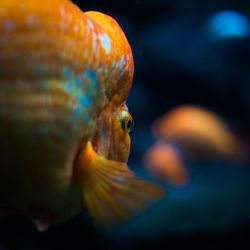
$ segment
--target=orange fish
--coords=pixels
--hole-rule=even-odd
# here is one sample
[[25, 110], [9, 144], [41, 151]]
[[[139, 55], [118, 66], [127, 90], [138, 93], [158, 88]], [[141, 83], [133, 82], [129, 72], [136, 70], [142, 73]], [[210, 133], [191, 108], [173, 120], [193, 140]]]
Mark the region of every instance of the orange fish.
[[175, 148], [170, 143], [164, 142], [158, 142], [150, 147], [146, 152], [143, 157], [143, 164], [150, 174], [158, 179], [163, 182], [169, 182], [176, 186], [181, 186], [187, 184], [188, 179], [188, 175], [184, 165], [179, 154]]
[[237, 160], [241, 159], [241, 147], [236, 137], [232, 133], [224, 122], [215, 114], [203, 108], [192, 106], [180, 106], [175, 108], [162, 117], [155, 121], [152, 127], [153, 134], [158, 138], [165, 138], [180, 143], [187, 151], [191, 155], [195, 157], [215, 158], [222, 157], [226, 159]]
[[1, 0], [0, 17], [0, 114], [0, 209], [1, 215], [14, 214], [22, 214], [33, 218], [37, 223], [38, 228], [45, 229], [48, 225], [61, 223], [87, 208], [97, 226], [108, 228], [127, 220], [133, 215], [140, 212], [163, 195], [163, 191], [155, 185], [136, 178], [126, 165], [130, 149], [130, 139], [129, 134], [132, 124], [132, 120], [125, 103], [131, 87], [134, 69], [133, 57], [128, 41], [118, 24], [110, 17], [98, 12], [83, 12], [69, 0]]

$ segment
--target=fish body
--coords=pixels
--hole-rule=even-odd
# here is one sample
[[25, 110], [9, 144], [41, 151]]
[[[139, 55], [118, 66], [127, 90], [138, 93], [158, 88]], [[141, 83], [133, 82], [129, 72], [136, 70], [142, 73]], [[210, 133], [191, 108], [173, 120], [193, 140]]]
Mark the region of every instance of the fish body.
[[[132, 51], [122, 30], [112, 18], [99, 12], [83, 12], [69, 0], [45, 0], [41, 1], [31, 0], [2, 0], [0, 11], [0, 117], [0, 211], [1, 215], [12, 214], [24, 214], [38, 221], [39, 225], [56, 224], [66, 220], [82, 210], [85, 205], [98, 225], [101, 220], [105, 228], [110, 221], [106, 220], [104, 210], [99, 211], [97, 217], [95, 195], [90, 194], [93, 190], [87, 192], [86, 183], [94, 184], [97, 180], [108, 183], [112, 178], [97, 179], [95, 174], [99, 172], [100, 165], [111, 170], [112, 176], [120, 174], [121, 164], [130, 177], [125, 178], [134, 178], [125, 164], [128, 158], [130, 138], [127, 132], [122, 130], [121, 123], [124, 119], [119, 114], [128, 112], [125, 103], [131, 87], [134, 70]], [[155, 187], [149, 195], [152, 201], [162, 196], [160, 189]], [[97, 194], [104, 193], [105, 198], [111, 194], [102, 186]], [[132, 191], [128, 179], [128, 185], [124, 184], [120, 187], [126, 186], [129, 195]], [[113, 212], [112, 221], [119, 221], [120, 217]], [[88, 161], [90, 152], [95, 161]], [[118, 170], [114, 174], [112, 170], [115, 164]], [[152, 185], [140, 185], [135, 181], [141, 188]], [[140, 208], [149, 203], [147, 200]], [[124, 213], [133, 214], [128, 211]]]
[[180, 144], [189, 155], [195, 158], [207, 159], [211, 158], [212, 159], [221, 158], [233, 160], [240, 160], [242, 157], [240, 144], [237, 138], [230, 130], [225, 122], [214, 113], [201, 107], [189, 105], [182, 105], [171, 110], [153, 123], [152, 130], [154, 134], [157, 138], [164, 138]]
[[147, 171], [153, 176], [163, 182], [169, 183], [175, 186], [183, 186], [187, 184], [189, 179], [185, 164], [183, 162], [180, 155], [175, 147], [170, 143], [163, 141], [158, 141], [148, 149], [145, 153], [143, 157], [143, 164]]

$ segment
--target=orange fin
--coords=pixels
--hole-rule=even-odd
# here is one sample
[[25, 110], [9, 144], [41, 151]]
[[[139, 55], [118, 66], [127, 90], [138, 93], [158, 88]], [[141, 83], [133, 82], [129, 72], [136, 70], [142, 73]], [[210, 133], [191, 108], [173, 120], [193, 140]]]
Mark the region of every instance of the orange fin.
[[148, 182], [136, 178], [128, 168], [126, 164], [105, 159], [105, 158], [99, 155], [94, 151], [91, 143], [89, 142], [84, 150], [79, 156], [76, 168], [77, 179], [80, 181], [83, 192], [84, 200], [88, 210], [97, 226], [106, 229], [111, 229], [120, 224], [127, 221], [132, 217], [137, 214], [144, 211], [146, 208], [164, 195], [164, 191], [160, 188]]

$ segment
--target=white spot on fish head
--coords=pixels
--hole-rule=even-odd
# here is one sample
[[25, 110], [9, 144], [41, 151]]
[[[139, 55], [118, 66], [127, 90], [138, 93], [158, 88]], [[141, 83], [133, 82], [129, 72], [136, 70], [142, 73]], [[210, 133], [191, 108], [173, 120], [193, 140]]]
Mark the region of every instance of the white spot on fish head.
[[126, 58], [128, 62], [130, 58], [129, 53], [126, 57]]
[[93, 21], [87, 20], [87, 24], [90, 29], [93, 29], [94, 27], [93, 23], [91, 22]]
[[97, 38], [96, 33], [93, 33], [92, 38], [92, 47], [94, 51], [97, 49]]
[[106, 34], [102, 34], [98, 35], [99, 40], [100, 39], [102, 47], [105, 49], [106, 54], [109, 54], [111, 49], [111, 44], [109, 36]]
[[66, 13], [64, 5], [61, 5], [59, 11], [62, 18], [65, 18]]
[[75, 33], [77, 33], [79, 29], [79, 26], [78, 25], [74, 25], [74, 29], [73, 27]]

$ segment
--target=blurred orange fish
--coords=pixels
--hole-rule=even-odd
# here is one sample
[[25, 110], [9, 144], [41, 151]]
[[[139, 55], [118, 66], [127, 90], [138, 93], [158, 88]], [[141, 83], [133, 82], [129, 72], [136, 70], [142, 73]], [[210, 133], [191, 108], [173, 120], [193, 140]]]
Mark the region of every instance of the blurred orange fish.
[[220, 158], [239, 161], [243, 159], [240, 143], [234, 134], [230, 131], [225, 122], [212, 112], [200, 107], [192, 106], [180, 106], [173, 109], [165, 115], [154, 122], [152, 128], [153, 134], [158, 138], [165, 138], [177, 142], [192, 156], [196, 158], [209, 159]]
[[169, 143], [165, 142], [158, 142], [149, 148], [146, 152], [143, 157], [143, 164], [148, 172], [153, 176], [163, 182], [168, 182], [176, 186], [182, 186], [188, 183], [188, 175], [183, 162], [182, 161], [181, 157], [175, 147]]
[[159, 187], [136, 178], [126, 165], [130, 149], [130, 133], [132, 122], [132, 118], [127, 109], [126, 100], [131, 87], [134, 69], [133, 57], [128, 41], [118, 24], [109, 16], [96, 12], [83, 12], [69, 0], [1, 0], [0, 7], [0, 130], [1, 137], [0, 146], [0, 215], [21, 214], [34, 218], [39, 229], [45, 229], [48, 225], [61, 223], [87, 208], [97, 226], [109, 228], [129, 219], [133, 215], [140, 212], [163, 195], [163, 191]]

